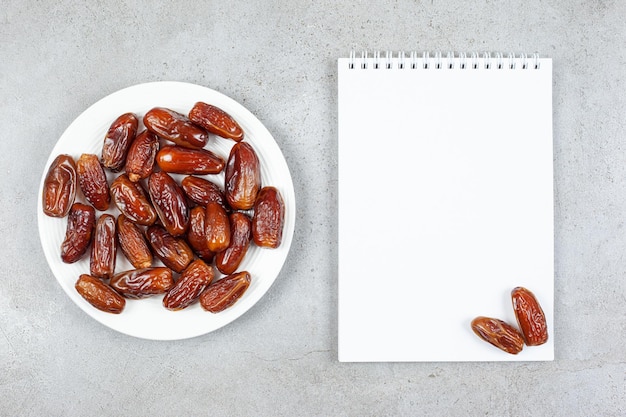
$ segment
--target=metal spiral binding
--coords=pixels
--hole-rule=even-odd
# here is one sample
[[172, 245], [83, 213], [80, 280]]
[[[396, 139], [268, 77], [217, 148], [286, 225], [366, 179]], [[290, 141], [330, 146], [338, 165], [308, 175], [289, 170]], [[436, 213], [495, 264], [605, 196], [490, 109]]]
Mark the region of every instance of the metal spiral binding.
[[349, 55], [348, 66], [351, 70], [356, 68], [365, 69], [444, 69], [491, 69], [498, 70], [519, 68], [524, 69], [540, 69], [540, 60], [538, 52], [528, 55], [524, 53], [517, 54], [510, 52], [505, 54], [500, 52], [494, 53], [485, 52], [481, 53], [473, 52], [469, 53], [448, 51], [445, 54], [439, 51], [432, 53], [425, 51], [421, 53], [414, 51], [407, 52], [401, 51], [395, 53], [388, 50], [383, 53], [375, 51], [371, 54], [365, 49], [358, 55], [353, 49]]

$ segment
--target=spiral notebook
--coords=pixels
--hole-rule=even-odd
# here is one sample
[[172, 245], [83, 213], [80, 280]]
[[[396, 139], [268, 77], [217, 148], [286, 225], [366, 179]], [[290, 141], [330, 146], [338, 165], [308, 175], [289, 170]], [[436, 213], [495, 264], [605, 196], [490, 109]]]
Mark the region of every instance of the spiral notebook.
[[[357, 53], [338, 60], [338, 357], [343, 362], [488, 361], [546, 361], [554, 358], [553, 296], [554, 265], [552, 97], [552, 59], [522, 54], [418, 53]], [[524, 348], [518, 355], [511, 355], [479, 339], [471, 330], [470, 321], [477, 316], [496, 317], [517, 327], [510, 296], [512, 288], [523, 285], [535, 294], [546, 316], [550, 340], [545, 345]]]

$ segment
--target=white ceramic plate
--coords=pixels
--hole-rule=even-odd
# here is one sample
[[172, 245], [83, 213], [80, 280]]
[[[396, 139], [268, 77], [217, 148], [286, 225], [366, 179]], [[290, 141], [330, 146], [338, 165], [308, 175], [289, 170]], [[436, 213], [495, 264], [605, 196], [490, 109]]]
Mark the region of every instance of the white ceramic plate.
[[[177, 340], [203, 335], [228, 324], [249, 310], [268, 290], [278, 275], [288, 254], [294, 232], [296, 204], [292, 180], [288, 167], [280, 149], [270, 133], [254, 115], [239, 103], [220, 93], [206, 87], [180, 82], [155, 82], [137, 85], [118, 91], [102, 99], [83, 112], [65, 131], [53, 149], [43, 170], [38, 197], [38, 222], [40, 238], [47, 261], [56, 279], [72, 301], [91, 317], [114, 330], [140, 338], [159, 340]], [[258, 154], [261, 166], [262, 184], [275, 186], [282, 194], [285, 205], [285, 222], [282, 244], [278, 249], [259, 248], [251, 244], [248, 252], [238, 270], [248, 270], [252, 278], [250, 286], [242, 298], [229, 308], [217, 314], [205, 312], [197, 303], [181, 311], [169, 311], [162, 306], [162, 296], [138, 300], [127, 300], [125, 310], [119, 315], [101, 312], [89, 304], [76, 292], [74, 285], [80, 274], [89, 272], [89, 252], [78, 263], [66, 264], [60, 260], [60, 247], [65, 235], [67, 218], [52, 218], [43, 214], [41, 198], [45, 176], [51, 163], [58, 154], [65, 153], [77, 159], [83, 153], [92, 153], [100, 156], [104, 137], [111, 123], [120, 115], [127, 112], [134, 112], [140, 120], [151, 107], [161, 106], [186, 114], [198, 100], [218, 106], [230, 114], [243, 128], [246, 141], [252, 145]], [[235, 142], [211, 135], [207, 148], [227, 159], [230, 149]], [[131, 265], [119, 250], [116, 272], [132, 269]], [[205, 176], [223, 187], [223, 174]], [[110, 213], [118, 214], [115, 204], [111, 203]], [[78, 189], [77, 201], [86, 201]], [[115, 175], [107, 172], [110, 182]]]

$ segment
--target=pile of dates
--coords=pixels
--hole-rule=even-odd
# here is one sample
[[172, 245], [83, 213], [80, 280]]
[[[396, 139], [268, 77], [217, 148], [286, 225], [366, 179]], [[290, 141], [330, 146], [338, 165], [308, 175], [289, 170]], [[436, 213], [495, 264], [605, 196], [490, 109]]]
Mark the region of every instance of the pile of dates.
[[[259, 159], [252, 145], [245, 141], [243, 129], [230, 115], [218, 107], [198, 101], [187, 115], [162, 107], [151, 108], [143, 117], [144, 130], [139, 131], [139, 120], [134, 113], [121, 114], [111, 125], [104, 139], [101, 155], [83, 154], [76, 160], [68, 154], [58, 155], [51, 165], [44, 181], [42, 200], [44, 213], [50, 217], [67, 218], [66, 234], [60, 249], [62, 262], [73, 263], [90, 255], [90, 271], [78, 277], [75, 288], [82, 297], [99, 310], [117, 314], [123, 311], [126, 299], [138, 299], [163, 294], [163, 306], [170, 310], [181, 310], [198, 301], [205, 311], [217, 313], [234, 304], [250, 286], [250, 272], [237, 270], [251, 244], [266, 248], [277, 248], [281, 243], [285, 212], [283, 197], [275, 187], [262, 185]], [[227, 160], [205, 148], [211, 134], [235, 141]], [[121, 251], [135, 269], [116, 272], [116, 258]], [[225, 183], [221, 186], [202, 176], [223, 173]], [[106, 213], [113, 204], [120, 211], [118, 216]], [[79, 187], [86, 201], [78, 202], [77, 193]], [[109, 184], [107, 171], [117, 174]], [[223, 275], [218, 280], [216, 269]]]

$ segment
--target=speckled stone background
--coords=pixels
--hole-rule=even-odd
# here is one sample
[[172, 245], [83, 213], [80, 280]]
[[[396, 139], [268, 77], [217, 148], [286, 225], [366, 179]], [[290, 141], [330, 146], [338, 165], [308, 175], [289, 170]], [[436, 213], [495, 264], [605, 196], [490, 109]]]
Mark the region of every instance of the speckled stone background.
[[[389, 1], [383, 2], [283, 1], [201, 2], [172, 0], [164, 2], [109, 0], [94, 2], [5, 0], [0, 9], [0, 204], [2, 247], [0, 272], [0, 416], [160, 415], [261, 416], [622, 416], [626, 414], [626, 233], [624, 226], [626, 207], [626, 3], [621, 1]], [[344, 364], [337, 361], [337, 251], [336, 234], [337, 190], [337, 90], [336, 59], [354, 50], [538, 52], [553, 59], [555, 207], [555, 361], [540, 363], [406, 363]], [[90, 318], [69, 300], [49, 270], [39, 243], [36, 219], [37, 189], [48, 154], [67, 126], [90, 104], [123, 87], [154, 80], [177, 80], [205, 85], [222, 92], [246, 106], [268, 127], [281, 147], [292, 172], [298, 205], [296, 231], [290, 255], [278, 279], [260, 302], [236, 322], [211, 334], [178, 342], [151, 342], [118, 334]]]

